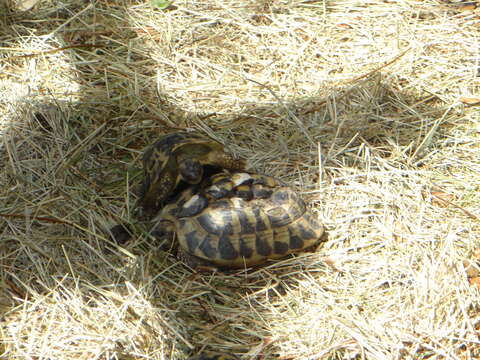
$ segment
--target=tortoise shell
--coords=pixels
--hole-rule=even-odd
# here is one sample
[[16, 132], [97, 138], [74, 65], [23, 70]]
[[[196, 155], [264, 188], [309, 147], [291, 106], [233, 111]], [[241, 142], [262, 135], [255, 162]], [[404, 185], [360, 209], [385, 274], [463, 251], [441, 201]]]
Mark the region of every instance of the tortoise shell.
[[165, 206], [158, 218], [160, 226], [173, 227], [179, 244], [182, 257], [193, 267], [201, 265], [223, 268], [242, 268], [260, 264], [269, 259], [275, 259], [313, 247], [319, 243], [324, 230], [323, 226], [306, 206], [304, 202], [294, 191], [279, 180], [269, 176], [249, 173], [224, 171], [207, 178], [200, 186], [192, 186], [183, 191], [175, 200]]
[[199, 184], [203, 178], [206, 166], [214, 167], [218, 173], [222, 168], [240, 170], [245, 168], [245, 162], [235, 158], [229, 154], [224, 152], [224, 146], [219, 142], [195, 132], [178, 132], [165, 135], [146, 150], [143, 157], [143, 169], [144, 173], [143, 180], [140, 190], [140, 202], [145, 210], [151, 213], [159, 210], [170, 196], [176, 192], [178, 186], [182, 181], [187, 184]]

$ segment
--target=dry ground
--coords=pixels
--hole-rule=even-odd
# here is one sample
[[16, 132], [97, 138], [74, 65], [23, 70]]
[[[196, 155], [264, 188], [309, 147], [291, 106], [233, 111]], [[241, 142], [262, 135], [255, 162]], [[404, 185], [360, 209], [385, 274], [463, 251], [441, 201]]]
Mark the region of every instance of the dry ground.
[[[246, 359], [467, 359], [480, 358], [480, 310], [477, 268], [480, 207], [480, 115], [474, 99], [480, 97], [480, 8], [452, 1], [428, 1], [176, 0], [171, 7], [162, 10], [145, 1], [72, 0], [2, 1], [0, 8], [0, 355], [4, 359], [185, 359], [203, 349], [225, 351]], [[200, 130], [225, 143], [231, 151], [249, 160], [250, 168], [280, 177], [300, 191], [328, 227], [329, 241], [316, 253], [302, 255], [247, 272], [196, 274], [167, 252], [160, 250], [143, 225], [136, 222], [134, 207], [142, 150], [161, 134], [184, 128]], [[133, 240], [121, 247], [109, 240], [108, 229], [120, 220], [134, 224]]]

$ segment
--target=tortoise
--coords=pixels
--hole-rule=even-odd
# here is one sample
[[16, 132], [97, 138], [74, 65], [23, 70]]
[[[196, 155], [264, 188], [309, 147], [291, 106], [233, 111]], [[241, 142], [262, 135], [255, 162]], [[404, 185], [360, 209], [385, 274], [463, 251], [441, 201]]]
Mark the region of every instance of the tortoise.
[[295, 191], [276, 178], [260, 174], [225, 170], [204, 179], [198, 186], [190, 186], [169, 202], [160, 212], [156, 219], [155, 228], [164, 234], [175, 233], [179, 248], [179, 256], [192, 268], [211, 268], [228, 269], [250, 267], [264, 263], [269, 259], [278, 259], [289, 254], [316, 247], [320, 242], [325, 229], [313, 213]]
[[196, 132], [188, 132], [184, 131], [168, 134], [163, 136], [145, 151], [143, 158], [143, 181], [139, 193], [139, 200], [144, 210], [148, 213], [154, 213], [162, 207], [171, 195], [177, 191], [180, 184], [199, 184], [208, 172], [214, 173], [224, 169], [241, 170], [245, 168], [245, 161], [234, 157], [224, 151], [224, 146], [220, 143]]

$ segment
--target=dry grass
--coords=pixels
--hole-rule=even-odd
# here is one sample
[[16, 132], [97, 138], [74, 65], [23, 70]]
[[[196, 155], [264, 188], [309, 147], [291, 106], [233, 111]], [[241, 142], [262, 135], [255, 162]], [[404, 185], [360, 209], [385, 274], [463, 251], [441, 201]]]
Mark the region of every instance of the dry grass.
[[[177, 1], [168, 10], [153, 9], [148, 2], [40, 0], [31, 11], [21, 12], [16, 2], [3, 3], [0, 12], [0, 342], [1, 359], [184, 359], [204, 348], [233, 353], [245, 359], [471, 359], [480, 357], [480, 319], [479, 288], [470, 284], [463, 264], [479, 249], [480, 121], [478, 107], [465, 107], [458, 99], [479, 96], [480, 9], [470, 11], [446, 1]], [[196, 274], [156, 246], [145, 225], [136, 223], [134, 205], [142, 149], [161, 134], [181, 128], [196, 128], [226, 143], [230, 150], [248, 159], [251, 168], [282, 178], [302, 192], [329, 228], [329, 241], [315, 254], [305, 254], [248, 272]], [[109, 240], [108, 228], [121, 220], [134, 224], [134, 240], [121, 248]]]

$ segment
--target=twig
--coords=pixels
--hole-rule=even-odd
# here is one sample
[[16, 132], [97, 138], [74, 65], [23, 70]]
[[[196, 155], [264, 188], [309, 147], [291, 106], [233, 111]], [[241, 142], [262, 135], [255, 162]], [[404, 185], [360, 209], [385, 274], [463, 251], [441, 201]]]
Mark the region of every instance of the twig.
[[442, 198], [432, 193], [431, 195], [436, 199], [447, 204], [452, 206], [460, 210], [466, 214], [466, 215], [475, 220], [480, 221], [480, 218], [474, 214], [458, 205]]

